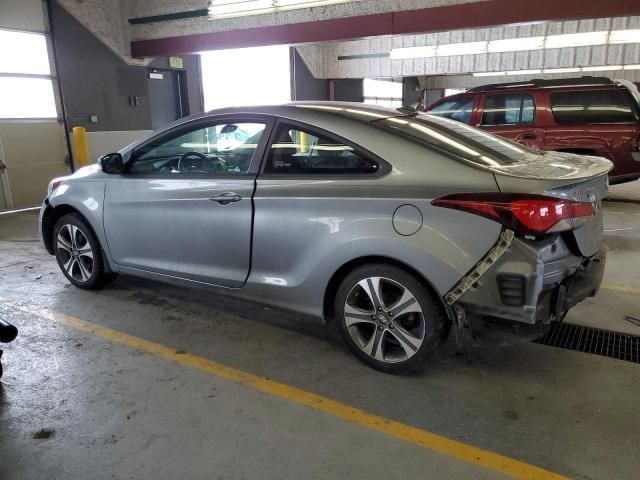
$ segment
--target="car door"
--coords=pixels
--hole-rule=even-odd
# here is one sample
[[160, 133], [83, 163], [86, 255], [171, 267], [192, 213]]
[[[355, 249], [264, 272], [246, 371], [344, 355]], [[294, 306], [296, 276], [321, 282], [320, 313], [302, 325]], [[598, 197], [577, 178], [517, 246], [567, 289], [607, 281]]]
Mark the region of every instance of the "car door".
[[476, 125], [492, 133], [515, 141], [533, 148], [540, 149], [543, 143], [544, 131], [536, 126], [536, 108], [534, 96], [528, 93], [503, 93], [499, 94], [484, 94], [481, 101], [482, 108], [479, 117], [480, 123]]
[[196, 122], [172, 129], [152, 139], [133, 152], [122, 174], [110, 176], [106, 184], [104, 218], [105, 232], [110, 253], [117, 264], [125, 268], [141, 270], [227, 287], [241, 287], [247, 279], [250, 266], [253, 207], [252, 202], [256, 176], [272, 123], [269, 118], [226, 116]]

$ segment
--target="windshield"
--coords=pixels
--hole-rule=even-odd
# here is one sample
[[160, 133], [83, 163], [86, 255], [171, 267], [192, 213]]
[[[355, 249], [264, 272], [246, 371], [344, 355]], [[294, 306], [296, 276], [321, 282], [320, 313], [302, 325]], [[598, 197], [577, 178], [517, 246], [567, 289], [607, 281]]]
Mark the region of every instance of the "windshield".
[[522, 162], [526, 156], [535, 155], [541, 155], [541, 153], [524, 146], [496, 136], [451, 119], [433, 115], [420, 115], [416, 117], [395, 117], [377, 121], [375, 124], [393, 132], [402, 135], [429, 147], [433, 147], [437, 149], [483, 166], [506, 166]]

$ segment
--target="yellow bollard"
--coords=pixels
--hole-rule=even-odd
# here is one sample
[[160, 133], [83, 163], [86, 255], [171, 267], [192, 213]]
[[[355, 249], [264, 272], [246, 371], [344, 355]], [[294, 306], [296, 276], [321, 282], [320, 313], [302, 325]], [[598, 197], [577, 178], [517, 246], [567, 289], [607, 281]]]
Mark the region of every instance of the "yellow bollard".
[[299, 134], [299, 141], [300, 145], [299, 149], [299, 153], [308, 153], [310, 149], [309, 148], [309, 137], [307, 133], [305, 132], [300, 131]]
[[72, 129], [73, 135], [73, 140], [75, 152], [75, 167], [80, 168], [89, 165], [90, 161], [87, 133], [85, 127], [75, 127]]

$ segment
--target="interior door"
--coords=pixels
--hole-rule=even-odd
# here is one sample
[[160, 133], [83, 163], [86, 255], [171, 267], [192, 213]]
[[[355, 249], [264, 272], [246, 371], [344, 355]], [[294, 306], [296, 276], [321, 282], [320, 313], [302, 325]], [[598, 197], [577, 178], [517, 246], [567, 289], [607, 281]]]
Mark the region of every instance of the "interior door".
[[226, 118], [217, 121], [180, 128], [154, 139], [134, 152], [124, 173], [110, 177], [107, 182], [105, 198], [104, 223], [109, 249], [114, 261], [119, 265], [221, 286], [238, 287], [243, 285], [249, 273], [253, 209], [252, 201], [256, 174], [270, 125], [267, 120]]
[[164, 70], [160, 71], [152, 69], [149, 73], [148, 85], [149, 83], [149, 104], [151, 116], [152, 129], [155, 130], [183, 117], [189, 113], [183, 111], [183, 104], [181, 96], [181, 88], [179, 75], [177, 71]]

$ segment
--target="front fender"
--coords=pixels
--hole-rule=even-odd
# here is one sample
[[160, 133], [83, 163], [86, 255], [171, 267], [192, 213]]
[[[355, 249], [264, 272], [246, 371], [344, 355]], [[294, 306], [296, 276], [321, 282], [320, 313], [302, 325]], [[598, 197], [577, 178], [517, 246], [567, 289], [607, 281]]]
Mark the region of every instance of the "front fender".
[[[111, 269], [117, 272], [117, 267], [112, 260], [104, 228], [103, 217], [106, 181], [101, 180], [93, 181], [67, 181], [56, 188], [48, 199], [49, 206], [43, 205], [41, 212], [41, 229], [48, 227], [52, 229], [51, 220], [59, 217], [53, 213], [59, 209], [70, 208], [80, 213], [92, 228], [100, 244]], [[52, 254], [53, 248], [51, 245], [51, 250], [47, 249]], [[46, 240], [43, 238], [46, 247]]]

